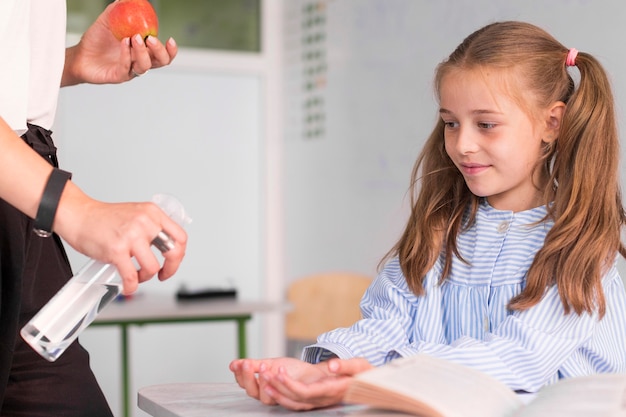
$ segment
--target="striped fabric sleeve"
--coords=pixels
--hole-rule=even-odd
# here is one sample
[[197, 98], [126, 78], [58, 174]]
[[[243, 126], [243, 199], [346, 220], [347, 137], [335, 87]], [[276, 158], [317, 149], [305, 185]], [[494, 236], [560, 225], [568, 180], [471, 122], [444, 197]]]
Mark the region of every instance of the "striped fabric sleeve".
[[361, 305], [366, 317], [349, 328], [337, 329], [319, 336], [317, 344], [305, 349], [302, 358], [310, 362], [318, 362], [331, 352], [341, 358], [364, 357], [377, 366], [395, 358], [422, 352], [472, 367], [491, 375], [507, 384], [512, 389], [533, 392], [561, 377], [581, 375], [599, 372], [626, 372], [626, 333], [625, 329], [626, 307], [623, 282], [614, 268], [603, 282], [608, 309], [604, 319], [599, 322], [596, 315], [565, 314], [556, 288], [549, 289], [540, 304], [526, 311], [512, 313], [482, 339], [464, 336], [452, 341], [444, 340], [440, 329], [445, 321], [441, 316], [425, 314], [412, 320], [412, 310], [418, 301], [387, 275], [381, 274], [367, 292]]
[[419, 352], [425, 353], [472, 367], [492, 376], [508, 385], [511, 389], [535, 392], [545, 385], [556, 381], [560, 369], [584, 343], [588, 342], [597, 324], [597, 316], [586, 314], [579, 316], [573, 314], [565, 315], [556, 289], [551, 289], [539, 305], [525, 312], [511, 314], [495, 329], [482, 340], [464, 336], [449, 344], [441, 344], [424, 341], [416, 341], [409, 346], [401, 347], [395, 351], [400, 356], [406, 356]]
[[374, 365], [380, 365], [398, 356], [394, 351], [399, 347], [409, 347], [412, 341], [409, 330], [416, 327], [412, 316], [413, 304], [417, 302], [417, 297], [409, 291], [398, 266], [394, 263], [386, 268], [373, 282], [366, 292], [361, 302], [361, 308], [363, 319], [348, 328], [340, 328], [320, 335], [316, 344], [305, 348], [301, 358], [307, 362], [316, 363], [324, 359], [332, 352], [340, 358], [365, 357]]

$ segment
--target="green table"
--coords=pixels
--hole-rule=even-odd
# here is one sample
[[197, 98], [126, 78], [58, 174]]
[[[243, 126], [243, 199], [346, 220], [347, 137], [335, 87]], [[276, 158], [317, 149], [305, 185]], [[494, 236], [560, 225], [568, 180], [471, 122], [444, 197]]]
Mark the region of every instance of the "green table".
[[247, 351], [246, 330], [245, 325], [251, 318], [254, 313], [275, 310], [280, 307], [276, 303], [238, 301], [234, 299], [219, 299], [184, 301], [177, 301], [174, 295], [152, 294], [142, 294], [136, 297], [123, 301], [110, 303], [97, 317], [90, 326], [119, 326], [121, 331], [122, 383], [122, 393], [124, 416], [130, 416], [130, 411], [129, 348], [128, 326], [155, 324], [224, 321], [235, 321], [237, 328], [237, 338], [238, 354], [240, 358], [246, 357]]

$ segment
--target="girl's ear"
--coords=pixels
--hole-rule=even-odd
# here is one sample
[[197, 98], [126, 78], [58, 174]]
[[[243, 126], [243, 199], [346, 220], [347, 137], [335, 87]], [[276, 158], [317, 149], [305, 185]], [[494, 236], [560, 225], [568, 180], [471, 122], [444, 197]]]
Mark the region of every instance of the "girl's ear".
[[546, 128], [545, 132], [543, 136], [543, 141], [547, 143], [552, 142], [558, 138], [561, 126], [561, 123], [566, 107], [565, 103], [561, 101], [557, 101], [552, 104], [547, 110], [546, 117]]

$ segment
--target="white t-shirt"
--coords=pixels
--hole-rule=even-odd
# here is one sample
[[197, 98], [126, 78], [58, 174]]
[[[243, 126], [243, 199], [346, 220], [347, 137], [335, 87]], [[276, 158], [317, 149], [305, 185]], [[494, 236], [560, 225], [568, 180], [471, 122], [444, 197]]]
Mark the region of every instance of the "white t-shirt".
[[0, 115], [19, 135], [25, 131], [27, 122], [50, 129], [54, 120], [65, 56], [66, 14], [66, 0], [0, 0], [0, 76]]

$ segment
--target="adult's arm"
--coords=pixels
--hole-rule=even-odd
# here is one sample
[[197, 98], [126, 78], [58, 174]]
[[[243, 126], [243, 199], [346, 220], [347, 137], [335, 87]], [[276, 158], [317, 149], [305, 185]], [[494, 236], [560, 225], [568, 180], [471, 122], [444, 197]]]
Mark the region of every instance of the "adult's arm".
[[[116, 266], [123, 280], [125, 294], [136, 291], [138, 283], [149, 279], [158, 273], [159, 279], [167, 279], [175, 273], [185, 253], [187, 238], [186, 232], [153, 203], [106, 203], [95, 200], [86, 195], [72, 181], [68, 181], [62, 193], [53, 224], [53, 230], [75, 249], [88, 256]], [[35, 217], [48, 178], [52, 170], [52, 166], [23, 142], [23, 141], [0, 117], [0, 197], [31, 218]], [[162, 229], [176, 241], [174, 248], [164, 253], [164, 262], [162, 267], [151, 249], [151, 242]], [[139, 271], [133, 263], [133, 256], [139, 265]]]

